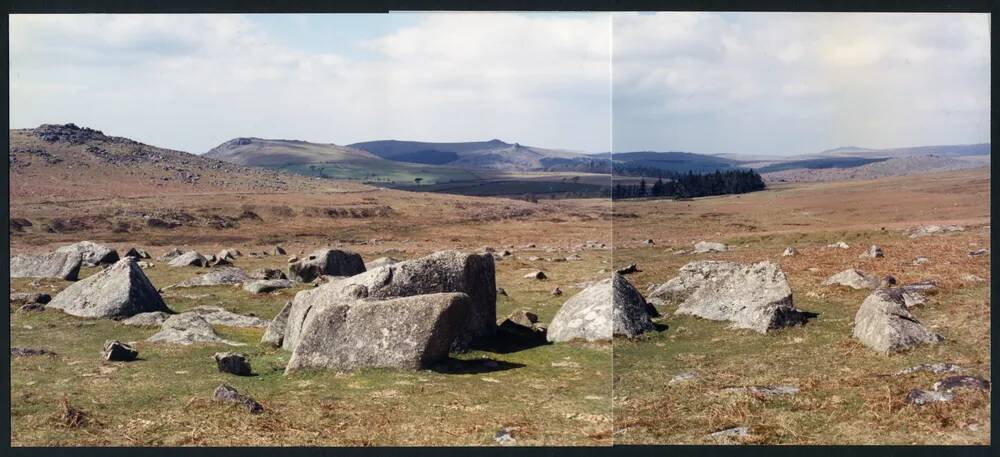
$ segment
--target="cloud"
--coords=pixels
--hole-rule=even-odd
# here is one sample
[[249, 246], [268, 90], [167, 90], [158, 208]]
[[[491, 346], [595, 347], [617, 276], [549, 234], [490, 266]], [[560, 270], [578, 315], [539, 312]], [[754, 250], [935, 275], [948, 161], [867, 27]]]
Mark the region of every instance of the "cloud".
[[[277, 137], [341, 143], [388, 138], [446, 141], [499, 138], [535, 145], [597, 151], [610, 148], [610, 23], [608, 15], [435, 14], [422, 15], [416, 25], [396, 29], [373, 39], [295, 46], [294, 31], [261, 27], [267, 17], [230, 15], [73, 15], [11, 16], [11, 128], [30, 127], [46, 122], [73, 122], [158, 145], [200, 153], [235, 136]], [[367, 15], [334, 18], [328, 26], [337, 27], [348, 21], [381, 21], [388, 17]], [[348, 48], [366, 50], [364, 58], [349, 57]]]
[[990, 73], [988, 16], [971, 14], [923, 14], [667, 13], [644, 15], [622, 13], [614, 15], [614, 134], [616, 150], [654, 149], [720, 153], [806, 153], [847, 144], [874, 147], [983, 142], [989, 141]]

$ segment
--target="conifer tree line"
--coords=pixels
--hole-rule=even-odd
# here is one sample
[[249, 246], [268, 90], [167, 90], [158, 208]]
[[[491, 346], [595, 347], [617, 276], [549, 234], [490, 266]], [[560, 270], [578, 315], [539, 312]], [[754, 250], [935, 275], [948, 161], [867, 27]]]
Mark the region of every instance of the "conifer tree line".
[[[702, 174], [696, 174], [690, 171], [685, 174], [659, 170], [661, 175], [655, 182], [648, 183], [644, 177], [638, 184], [628, 184], [616, 183], [613, 188], [612, 199], [621, 199], [651, 197], [668, 198], [688, 198], [717, 195], [746, 193], [765, 189], [765, 185], [760, 175], [750, 169], [736, 169]], [[671, 174], [674, 176], [661, 176], [665, 174]]]

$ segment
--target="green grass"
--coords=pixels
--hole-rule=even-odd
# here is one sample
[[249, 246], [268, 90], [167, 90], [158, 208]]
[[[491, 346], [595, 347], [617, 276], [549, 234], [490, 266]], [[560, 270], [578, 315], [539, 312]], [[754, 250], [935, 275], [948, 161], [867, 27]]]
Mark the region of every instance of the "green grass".
[[[51, 309], [40, 313], [11, 313], [11, 346], [48, 348], [58, 355], [12, 359], [11, 364], [11, 437], [13, 445], [226, 445], [492, 445], [495, 431], [508, 426], [519, 445], [609, 445], [611, 424], [611, 345], [573, 344], [545, 345], [507, 354], [479, 351], [453, 355], [452, 363], [464, 367], [462, 372], [367, 370], [346, 373], [316, 370], [283, 375], [290, 353], [258, 344], [264, 329], [215, 327], [222, 337], [247, 344], [239, 348], [205, 344], [186, 346], [144, 342], [158, 329], [127, 326], [108, 320], [79, 319]], [[585, 261], [545, 264], [552, 281], [532, 282], [520, 277], [531, 263], [510, 259], [498, 262], [498, 284], [511, 294], [498, 300], [499, 318], [520, 307], [536, 311], [546, 323], [574, 289], [568, 285], [587, 279], [601, 267], [601, 254], [584, 253]], [[271, 318], [297, 290], [287, 290], [273, 295], [253, 296], [237, 287], [218, 286], [167, 290], [163, 296], [171, 308], [180, 311], [201, 305], [220, 305], [229, 310]], [[225, 382], [261, 401], [267, 411], [253, 416], [235, 407], [210, 401], [213, 389]], [[255, 376], [239, 377], [218, 372], [211, 357], [217, 351], [236, 349], [249, 355]], [[141, 359], [130, 363], [102, 363], [99, 351], [107, 338], [136, 343]], [[146, 273], [159, 288], [194, 275], [199, 268], [167, 268], [162, 261]], [[57, 421], [62, 399], [91, 416], [95, 421], [77, 429]], [[242, 268], [281, 267], [285, 257], [254, 259], [243, 257], [235, 263]], [[11, 286], [19, 290], [59, 289], [67, 284], [61, 281], [38, 281], [39, 287], [30, 287], [31, 280], [16, 279]], [[547, 292], [557, 283], [567, 292], [565, 297], [553, 297]], [[494, 360], [504, 370], [492, 371], [483, 359]], [[85, 269], [81, 276], [92, 274], [97, 269]]]

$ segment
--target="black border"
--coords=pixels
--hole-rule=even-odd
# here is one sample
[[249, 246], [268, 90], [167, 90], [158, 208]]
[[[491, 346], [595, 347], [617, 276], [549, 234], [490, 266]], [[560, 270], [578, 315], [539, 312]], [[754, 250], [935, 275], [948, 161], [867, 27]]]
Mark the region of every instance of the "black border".
[[[399, 1], [387, 0], [364, 1], [352, 0], [147, 0], [8, 0], [4, 6], [8, 14], [57, 13], [383, 13], [391, 11], [652, 11], [663, 10], [686, 11], [923, 12], [992, 12], [999, 0], [680, 0], [482, 0], [473, 2], [450, 0]], [[870, 455], [883, 457], [948, 455], [954, 457], [993, 455], [990, 446], [701, 446], [679, 445], [646, 446], [616, 445], [612, 447], [489, 448], [340, 448], [287, 447], [283, 448], [186, 448], [182, 452], [188, 455], [231, 455], [264, 454], [275, 456], [330, 454], [347, 456], [380, 454], [385, 455], [508, 455], [515, 454], [537, 456], [562, 455], [676, 455], [700, 457], [731, 456], [800, 456], [807, 452], [812, 457], [848, 455]], [[0, 417], [7, 439], [8, 455], [89, 455], [100, 456], [123, 455], [153, 455], [176, 456], [179, 450], [173, 448], [95, 448], [91, 447], [53, 448], [10, 447], [10, 415]], [[2, 115], [9, 126], [9, 48], [5, 46], [3, 64], [8, 74], [8, 90], [1, 94], [8, 107]], [[8, 395], [1, 397], [10, 411], [10, 363], [3, 366], [4, 374], [0, 382]], [[0, 33], [9, 38], [9, 18], [6, 14], [0, 21]], [[9, 194], [2, 197], [8, 211], [4, 218], [9, 221]], [[9, 188], [9, 172], [0, 177], [0, 182]], [[991, 29], [991, 55], [998, 42]], [[991, 93], [996, 80], [996, 71], [991, 69]], [[991, 419], [991, 438], [996, 435], [997, 427]], [[3, 234], [7, 249], [9, 258], [9, 234]], [[991, 119], [996, 119], [997, 109], [991, 106]], [[996, 205], [991, 200], [991, 215], [997, 211]], [[991, 315], [991, 332], [997, 320]], [[9, 150], [9, 136], [2, 140]], [[991, 127], [991, 138], [997, 129], [994, 123]], [[3, 274], [4, 279], [9, 287], [9, 274]], [[8, 316], [8, 337], [5, 345], [9, 346], [9, 320]], [[991, 182], [991, 194], [997, 189]]]

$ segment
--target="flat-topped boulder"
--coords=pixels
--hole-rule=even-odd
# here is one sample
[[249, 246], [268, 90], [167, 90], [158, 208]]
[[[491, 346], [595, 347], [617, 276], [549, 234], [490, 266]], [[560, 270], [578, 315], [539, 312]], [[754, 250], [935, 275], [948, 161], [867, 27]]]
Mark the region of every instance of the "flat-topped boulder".
[[676, 311], [677, 315], [691, 315], [711, 320], [731, 322], [733, 328], [747, 329], [762, 333], [805, 322], [807, 315], [794, 307], [792, 292], [785, 275], [778, 265], [767, 261], [749, 264], [731, 262], [693, 263], [681, 268], [681, 277], [671, 280], [671, 291], [675, 297], [685, 296]]
[[91, 267], [109, 265], [113, 264], [119, 260], [119, 255], [115, 249], [89, 241], [80, 241], [80, 242], [58, 248], [56, 252], [76, 253], [80, 255], [82, 259], [83, 265]]
[[701, 241], [694, 244], [694, 253], [724, 252], [728, 250], [728, 246], [722, 243], [716, 242], [709, 242]]
[[156, 311], [170, 312], [158, 292], [132, 257], [125, 257], [110, 267], [71, 285], [56, 295], [47, 307], [61, 310], [75, 316], [95, 318], [125, 318], [141, 313]]
[[168, 262], [168, 266], [173, 267], [207, 267], [209, 264], [209, 260], [205, 257], [196, 251], [188, 251], [175, 257]]
[[227, 285], [240, 284], [248, 280], [247, 276], [242, 269], [231, 267], [224, 267], [211, 270], [205, 273], [183, 281], [174, 285], [174, 287], [180, 287], [184, 288], [189, 287], [208, 286]]
[[17, 255], [10, 258], [10, 278], [51, 278], [75, 281], [79, 278], [79, 272], [82, 265], [82, 257], [79, 253], [71, 252], [55, 252], [39, 255]]
[[198, 343], [221, 343], [236, 346], [243, 344], [226, 340], [217, 334], [210, 323], [200, 313], [188, 312], [170, 316], [162, 323], [161, 330], [147, 339], [147, 341], [187, 345]]
[[892, 353], [905, 351], [919, 345], [935, 343], [944, 340], [941, 336], [924, 327], [907, 309], [902, 289], [894, 288], [882, 288], [875, 291], [866, 298], [855, 315], [853, 333], [853, 337], [861, 341], [866, 346], [880, 353]]
[[378, 368], [417, 369], [425, 368], [446, 358], [455, 339], [463, 331], [471, 305], [471, 298], [463, 293], [439, 293], [383, 300], [365, 300], [345, 301], [315, 308], [306, 316], [302, 324], [301, 334], [286, 368], [286, 374], [305, 368], [318, 368], [344, 371], [372, 367]]
[[856, 269], [847, 269], [832, 276], [823, 281], [822, 285], [837, 285], [849, 287], [856, 290], [865, 289], [874, 289], [878, 287], [881, 281], [877, 276], [871, 275]]
[[369, 300], [383, 300], [436, 293], [462, 292], [471, 298], [470, 310], [462, 332], [456, 340], [454, 350], [464, 350], [481, 341], [486, 342], [496, 334], [496, 292], [494, 259], [488, 254], [469, 254], [456, 251], [443, 251], [428, 256], [381, 267], [347, 278], [334, 279], [311, 290], [299, 292], [294, 299], [283, 344], [286, 349], [293, 350], [298, 340], [302, 320], [313, 308], [332, 305], [356, 298], [365, 298]]
[[311, 282], [323, 275], [332, 276], [353, 276], [365, 272], [366, 270], [362, 257], [358, 254], [348, 251], [332, 249], [320, 249], [288, 265], [288, 278], [300, 282]]

